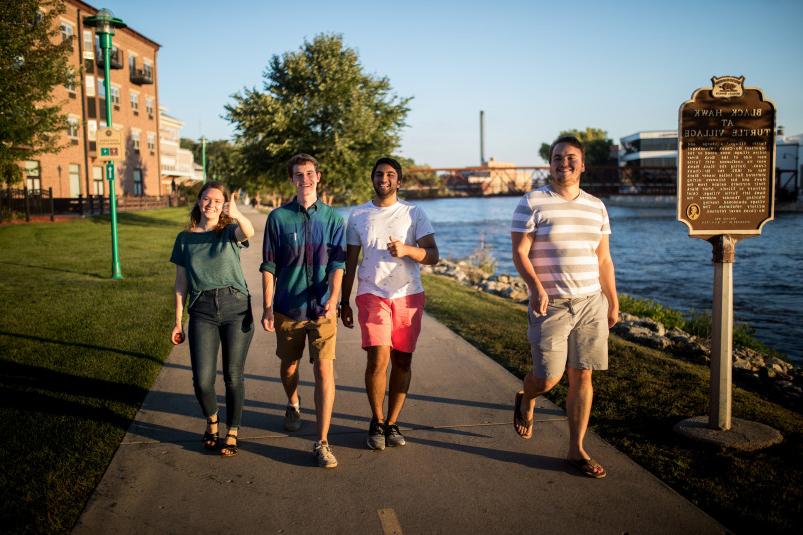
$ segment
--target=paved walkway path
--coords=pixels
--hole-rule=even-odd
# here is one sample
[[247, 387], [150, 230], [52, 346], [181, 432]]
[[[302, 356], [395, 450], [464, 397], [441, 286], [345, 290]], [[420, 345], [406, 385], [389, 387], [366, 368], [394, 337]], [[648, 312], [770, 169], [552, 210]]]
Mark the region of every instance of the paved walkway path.
[[[339, 328], [336, 367], [337, 394], [330, 440], [340, 465], [332, 471], [316, 467], [311, 451], [314, 429], [312, 371], [308, 359], [301, 362], [303, 428], [289, 437], [281, 426], [286, 402], [279, 379], [274, 335], [258, 328], [249, 351], [246, 370], [246, 400], [239, 456], [225, 459], [203, 452], [200, 441], [204, 423], [192, 390], [187, 343], [175, 347], [79, 521], [74, 533], [233, 533], [388, 533], [632, 533], [723, 533], [723, 527], [594, 434], [588, 437], [588, 448], [610, 473], [603, 481], [579, 476], [564, 464], [568, 427], [562, 410], [539, 398], [534, 440], [521, 440], [511, 426], [513, 394], [522, 384], [514, 376], [427, 315], [413, 364], [413, 383], [400, 425], [409, 443], [404, 447], [375, 452], [363, 446], [370, 417], [363, 381], [365, 357], [359, 346], [359, 331]], [[265, 217], [249, 211], [258, 233], [241, 259], [252, 294], [255, 319], [261, 317], [259, 262]], [[219, 374], [218, 389], [220, 404], [224, 403], [222, 378]]]

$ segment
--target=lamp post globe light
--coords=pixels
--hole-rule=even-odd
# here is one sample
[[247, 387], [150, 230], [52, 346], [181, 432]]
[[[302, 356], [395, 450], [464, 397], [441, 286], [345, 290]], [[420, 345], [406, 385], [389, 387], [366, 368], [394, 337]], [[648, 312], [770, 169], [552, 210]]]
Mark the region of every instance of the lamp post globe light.
[[[121, 19], [115, 17], [109, 9], [102, 9], [93, 16], [84, 17], [84, 26], [96, 29], [103, 55], [105, 76], [104, 80], [106, 111], [106, 122], [107, 128], [112, 129], [112, 111], [110, 65], [110, 56], [112, 48], [112, 38], [115, 29], [128, 27]], [[119, 258], [118, 247], [117, 216], [117, 205], [116, 201], [114, 160], [110, 159], [106, 165], [106, 177], [110, 187], [109, 195], [112, 237], [112, 279], [123, 279]]]

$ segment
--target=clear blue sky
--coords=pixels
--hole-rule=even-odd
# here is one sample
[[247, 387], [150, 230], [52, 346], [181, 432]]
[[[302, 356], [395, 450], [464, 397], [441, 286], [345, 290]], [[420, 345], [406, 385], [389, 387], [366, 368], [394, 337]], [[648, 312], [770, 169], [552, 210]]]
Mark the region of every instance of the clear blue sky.
[[803, 0], [614, 1], [451, 1], [361, 2], [335, 1], [275, 2], [107, 0], [103, 4], [90, 0], [95, 7], [108, 7], [133, 28], [163, 45], [158, 55], [160, 103], [185, 122], [184, 137], [231, 138], [234, 130], [221, 116], [230, 96], [246, 87], [261, 86], [263, 72], [271, 56], [299, 48], [304, 39], [322, 32], [341, 32], [347, 45], [357, 49], [366, 72], [388, 77], [399, 96], [413, 96], [400, 154], [434, 166], [477, 165], [479, 158], [478, 110], [486, 112], [486, 156], [521, 164], [539, 165], [538, 146], [553, 139], [564, 128], [603, 127], [615, 141], [638, 130], [676, 129], [678, 107], [696, 88], [708, 85], [712, 75], [745, 75], [747, 86], [759, 86], [778, 108], [778, 123], [785, 126], [787, 135], [803, 133]]

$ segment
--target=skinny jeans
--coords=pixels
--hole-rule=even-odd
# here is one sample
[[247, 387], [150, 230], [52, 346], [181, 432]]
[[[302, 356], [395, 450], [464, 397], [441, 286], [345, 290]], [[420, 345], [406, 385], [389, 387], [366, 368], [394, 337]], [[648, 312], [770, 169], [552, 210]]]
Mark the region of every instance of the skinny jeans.
[[226, 403], [226, 420], [228, 427], [239, 427], [244, 403], [244, 385], [243, 370], [248, 349], [254, 332], [254, 328], [249, 296], [230, 287], [204, 291], [189, 308], [189, 318], [188, 337], [192, 366], [194, 391], [205, 416], [209, 418], [216, 413], [218, 408], [215, 387], [218, 351], [222, 345], [222, 358]]

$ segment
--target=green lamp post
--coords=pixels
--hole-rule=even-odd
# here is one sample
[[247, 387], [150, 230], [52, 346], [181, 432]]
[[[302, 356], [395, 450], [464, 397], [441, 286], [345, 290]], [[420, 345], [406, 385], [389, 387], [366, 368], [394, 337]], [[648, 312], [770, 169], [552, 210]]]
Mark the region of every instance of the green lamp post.
[[[84, 17], [84, 26], [95, 28], [98, 35], [103, 55], [105, 77], [104, 81], [106, 108], [106, 120], [107, 128], [112, 128], [112, 112], [110, 66], [110, 57], [112, 46], [112, 37], [116, 28], [124, 28], [128, 26], [120, 19], [115, 17], [109, 9], [101, 9], [95, 16]], [[114, 164], [114, 160], [110, 160], [106, 165], [106, 177], [110, 185], [110, 191], [109, 195], [112, 237], [112, 279], [123, 279], [119, 258], [117, 222], [117, 211]]]
[[202, 158], [203, 180], [204, 185], [207, 181], [207, 177], [206, 156], [206, 140], [204, 136], [201, 137], [202, 153]]

